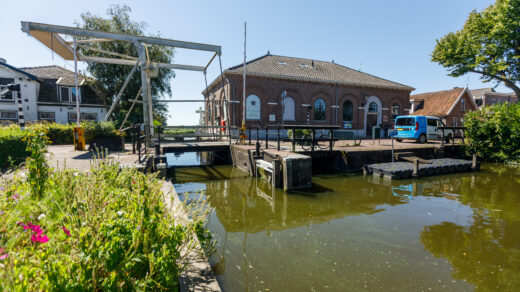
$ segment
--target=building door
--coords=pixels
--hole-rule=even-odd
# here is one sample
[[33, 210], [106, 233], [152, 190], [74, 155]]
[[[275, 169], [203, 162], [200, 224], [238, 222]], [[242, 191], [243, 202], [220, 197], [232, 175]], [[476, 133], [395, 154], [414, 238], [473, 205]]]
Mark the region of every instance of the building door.
[[367, 114], [366, 132], [367, 137], [372, 135], [372, 128], [373, 126], [377, 126], [378, 115], [376, 114]]
[[381, 108], [379, 100], [377, 97], [371, 97], [368, 102], [368, 103], [366, 107], [366, 135], [371, 137], [372, 133], [372, 127], [375, 126], [379, 125], [381, 122]]

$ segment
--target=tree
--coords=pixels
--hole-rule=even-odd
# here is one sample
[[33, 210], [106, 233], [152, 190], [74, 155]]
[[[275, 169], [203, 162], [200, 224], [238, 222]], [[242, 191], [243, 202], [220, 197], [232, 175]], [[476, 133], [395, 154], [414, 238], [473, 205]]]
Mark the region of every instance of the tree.
[[437, 41], [432, 54], [432, 61], [439, 63], [450, 71], [450, 76], [457, 77], [469, 73], [476, 73], [481, 74], [481, 79], [485, 82], [494, 81], [498, 84], [502, 83], [513, 90], [520, 97], [520, 88], [517, 84], [520, 80], [520, 0], [498, 0], [482, 12], [472, 11], [462, 29], [448, 34]]
[[[137, 35], [145, 35], [146, 23], [133, 21], [130, 17], [131, 9], [125, 5], [111, 5], [107, 11], [107, 18], [87, 12], [82, 14], [79, 26], [86, 29]], [[105, 104], [111, 104], [125, 81], [132, 68], [131, 66], [88, 62], [87, 71], [97, 80], [90, 85], [102, 98], [107, 99]], [[174, 71], [167, 69], [159, 69], [158, 78], [151, 79], [151, 90], [153, 101], [154, 120], [164, 123], [167, 116], [167, 108], [165, 104], [157, 101], [160, 96], [171, 95], [170, 79], [175, 77]], [[133, 75], [126, 89], [122, 95], [120, 104], [115, 109], [113, 115], [116, 126], [120, 125], [131, 105], [130, 99], [135, 99], [138, 92], [141, 87], [141, 79], [138, 69]], [[90, 47], [137, 57], [137, 51], [133, 44], [120, 41], [88, 43]], [[175, 55], [172, 48], [161, 46], [148, 46], [150, 60], [170, 63]], [[129, 123], [142, 123], [142, 106], [137, 103], [128, 119]], [[88, 56], [103, 57], [115, 57], [96, 51], [79, 48], [81, 54]], [[158, 37], [160, 35], [148, 35]]]

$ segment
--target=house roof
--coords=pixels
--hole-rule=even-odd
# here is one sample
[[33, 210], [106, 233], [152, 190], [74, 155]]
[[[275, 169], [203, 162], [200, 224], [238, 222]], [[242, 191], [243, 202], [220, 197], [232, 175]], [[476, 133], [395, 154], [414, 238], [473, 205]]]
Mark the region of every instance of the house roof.
[[[415, 88], [362, 72], [331, 62], [319, 61], [308, 59], [282, 56], [267, 54], [246, 63], [246, 74], [248, 75], [275, 78], [327, 83], [335, 83], [354, 86], [363, 86], [401, 90], [411, 91]], [[224, 70], [224, 73], [235, 74], [243, 74], [243, 64], [241, 64]], [[210, 86], [214, 86], [216, 82], [221, 81], [218, 77]]]
[[[52, 79], [57, 80], [55, 84], [66, 86], [75, 86], [75, 73], [72, 71], [59, 66], [53, 65], [48, 66], [30, 67], [19, 68], [26, 72], [34, 75], [42, 79]], [[78, 84], [81, 85], [84, 83], [85, 79], [83, 75], [78, 75]]]
[[[464, 92], [470, 92], [466, 88], [456, 87], [452, 89], [440, 91], [423, 93], [410, 96], [410, 100], [423, 101], [423, 106], [412, 113], [415, 115], [423, 115], [440, 116], [444, 116], [448, 115], [456, 102], [457, 102]], [[474, 104], [473, 98], [470, 99]]]
[[480, 98], [484, 96], [484, 94], [494, 92], [496, 91], [492, 88], [480, 88], [482, 89], [477, 89], [471, 90], [471, 94], [472, 94], [474, 98]]
[[23, 70], [19, 68], [15, 67], [3, 62], [0, 62], [0, 66], [3, 66], [14, 71], [22, 74], [28, 77], [29, 79], [34, 80], [38, 80], [38, 77]]

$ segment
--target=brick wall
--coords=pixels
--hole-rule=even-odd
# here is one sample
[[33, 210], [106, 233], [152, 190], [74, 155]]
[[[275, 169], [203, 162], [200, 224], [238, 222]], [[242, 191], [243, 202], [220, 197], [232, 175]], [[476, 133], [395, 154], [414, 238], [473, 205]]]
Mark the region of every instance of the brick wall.
[[[466, 112], [471, 111], [478, 110], [478, 108], [474, 107], [473, 103], [471, 101], [472, 96], [469, 96], [467, 92], [466, 92], [457, 103], [449, 115], [446, 116], [445, 121], [445, 122], [447, 126], [462, 126], [462, 121], [463, 117]], [[465, 104], [465, 110], [462, 109], [462, 105], [461, 100], [464, 100]], [[454, 119], [457, 119], [457, 124], [454, 124]]]
[[[359, 87], [312, 82], [296, 81], [261, 77], [247, 76], [246, 97], [252, 94], [258, 95], [261, 102], [261, 121], [246, 121], [248, 125], [264, 127], [269, 124], [280, 124], [282, 115], [281, 102], [282, 91], [286, 91], [288, 97], [292, 97], [295, 102], [295, 121], [284, 121], [284, 124], [307, 124], [307, 109], [301, 104], [309, 104], [313, 106], [318, 97], [326, 102], [326, 113], [324, 121], [315, 121], [312, 109], [310, 115], [311, 124], [320, 125], [343, 125], [342, 117], [344, 101], [350, 101], [353, 106], [353, 130], [365, 130], [365, 111], [364, 107], [367, 97], [374, 96], [378, 97], [382, 105], [381, 125], [393, 126], [391, 119], [391, 110], [394, 103], [399, 105], [401, 115], [408, 114], [410, 93], [407, 91], [365, 87]], [[226, 84], [225, 88], [231, 100], [239, 100], [240, 104], [228, 104], [229, 115], [228, 122], [237, 126], [241, 126], [242, 116], [242, 75], [228, 74], [229, 84]], [[215, 106], [210, 108], [211, 103], [206, 102], [206, 121], [210, 124], [224, 119], [223, 106]], [[224, 92], [220, 84], [208, 93], [219, 100], [224, 98]], [[277, 120], [272, 122], [268, 119], [273, 113]], [[339, 108], [330, 107], [336, 104], [336, 97]], [[277, 103], [277, 105], [271, 105], [267, 103]]]

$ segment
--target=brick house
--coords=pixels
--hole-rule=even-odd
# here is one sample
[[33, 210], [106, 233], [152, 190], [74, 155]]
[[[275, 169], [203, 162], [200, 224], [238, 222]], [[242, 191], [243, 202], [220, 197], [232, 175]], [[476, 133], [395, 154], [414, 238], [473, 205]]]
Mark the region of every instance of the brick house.
[[513, 93], [501, 93], [497, 92], [492, 88], [484, 88], [480, 89], [470, 90], [476, 103], [480, 108], [498, 103], [517, 103], [519, 98]]
[[448, 126], [463, 126], [463, 117], [466, 112], [471, 111], [478, 110], [478, 107], [475, 102], [470, 91], [467, 87], [465, 88], [455, 87], [454, 89], [411, 95], [411, 107], [410, 114], [417, 115], [435, 116], [443, 119], [443, 122]]
[[[337, 125], [344, 129], [353, 130], [357, 136], [364, 136], [371, 132], [371, 126], [392, 127], [395, 116], [402, 114], [408, 114], [410, 93], [414, 88], [358, 71], [335, 63], [298, 58], [272, 55], [268, 54], [250, 61], [246, 65], [246, 107], [245, 112], [246, 124], [254, 128], [258, 125], [263, 127], [267, 125], [286, 124]], [[243, 87], [243, 65], [237, 65], [226, 70], [219, 76], [202, 92], [205, 98], [205, 120], [208, 125], [217, 125], [222, 121], [235, 126], [241, 126], [243, 111], [242, 105]], [[224, 102], [226, 94], [230, 102]]]

